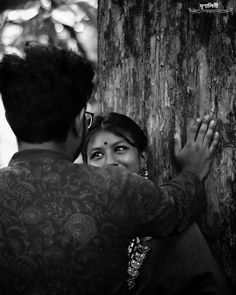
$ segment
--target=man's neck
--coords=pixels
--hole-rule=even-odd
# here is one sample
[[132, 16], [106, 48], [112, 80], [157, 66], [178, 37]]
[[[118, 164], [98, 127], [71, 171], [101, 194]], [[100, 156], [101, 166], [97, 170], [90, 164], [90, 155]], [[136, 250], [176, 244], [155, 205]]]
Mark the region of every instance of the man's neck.
[[48, 150], [58, 152], [62, 154], [72, 161], [73, 161], [73, 156], [68, 150], [65, 143], [59, 143], [51, 141], [48, 142], [38, 143], [36, 143], [36, 144], [24, 142], [20, 142], [18, 145], [19, 151], [27, 150], [32, 149]]

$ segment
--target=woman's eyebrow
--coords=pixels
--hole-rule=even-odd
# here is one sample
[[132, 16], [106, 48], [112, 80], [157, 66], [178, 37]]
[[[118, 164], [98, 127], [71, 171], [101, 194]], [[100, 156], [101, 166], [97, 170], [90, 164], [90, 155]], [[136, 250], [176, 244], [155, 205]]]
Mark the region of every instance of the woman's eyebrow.
[[127, 142], [123, 139], [121, 140], [119, 140], [113, 143], [112, 146], [114, 146], [120, 144], [127, 144]]

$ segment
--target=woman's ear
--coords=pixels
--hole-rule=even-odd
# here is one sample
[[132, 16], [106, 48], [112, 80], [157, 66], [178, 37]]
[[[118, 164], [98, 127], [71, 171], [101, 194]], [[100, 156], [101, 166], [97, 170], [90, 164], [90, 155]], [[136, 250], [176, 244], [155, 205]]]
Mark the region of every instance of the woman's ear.
[[139, 154], [140, 168], [144, 168], [146, 166], [148, 158], [148, 155], [146, 151], [143, 151]]

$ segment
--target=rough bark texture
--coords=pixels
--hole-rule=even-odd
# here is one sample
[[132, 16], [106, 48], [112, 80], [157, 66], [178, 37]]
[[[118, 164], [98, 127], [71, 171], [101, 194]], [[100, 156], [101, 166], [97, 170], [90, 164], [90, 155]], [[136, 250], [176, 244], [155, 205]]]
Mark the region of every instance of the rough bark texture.
[[98, 75], [99, 79], [98, 90], [98, 99], [102, 105], [103, 111], [117, 111], [128, 115], [147, 131], [149, 139], [149, 167], [151, 176], [163, 182], [176, 172], [171, 163], [173, 152], [173, 135], [175, 130], [180, 131], [184, 142], [186, 135], [186, 128], [194, 118], [210, 112], [217, 121], [220, 134], [220, 142], [211, 172], [206, 182], [206, 186], [208, 197], [208, 209], [199, 222], [201, 228], [207, 239], [214, 254], [225, 273], [233, 280], [235, 273], [236, 229], [236, 76], [236, 6], [235, 1], [218, 1], [221, 7], [233, 8], [233, 12], [227, 14], [211, 13], [205, 13], [197, 14], [189, 12], [188, 8], [197, 8], [199, 1], [180, 1], [160, 0], [153, 1], [119, 0], [103, 0], [98, 2]]

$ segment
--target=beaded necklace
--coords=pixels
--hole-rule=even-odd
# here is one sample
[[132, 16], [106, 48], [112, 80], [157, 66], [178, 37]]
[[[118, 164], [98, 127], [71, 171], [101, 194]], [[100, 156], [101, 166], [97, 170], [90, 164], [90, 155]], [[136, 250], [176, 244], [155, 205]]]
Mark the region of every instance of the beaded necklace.
[[138, 276], [140, 272], [141, 267], [146, 259], [148, 253], [151, 249], [148, 245], [148, 243], [146, 243], [152, 239], [152, 237], [147, 237], [141, 238], [137, 237], [133, 239], [132, 240], [128, 247], [128, 276], [127, 280], [128, 288], [130, 291], [135, 285], [135, 281]]
[[[148, 253], [151, 249], [148, 245], [148, 241], [152, 240], [152, 237], [148, 236], [146, 237], [141, 238], [139, 237], [135, 237], [131, 242], [128, 247], [128, 276], [127, 280], [128, 288], [130, 291], [135, 285], [135, 281], [139, 274], [140, 274], [140, 270], [143, 264], [146, 259]], [[138, 173], [146, 179], [148, 179], [148, 173], [147, 164], [142, 168], [140, 168], [140, 173]]]

